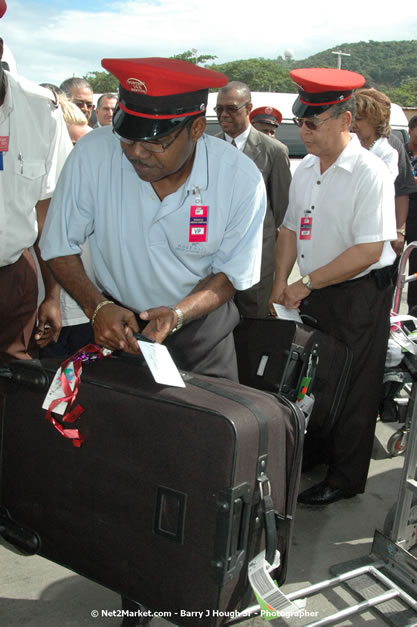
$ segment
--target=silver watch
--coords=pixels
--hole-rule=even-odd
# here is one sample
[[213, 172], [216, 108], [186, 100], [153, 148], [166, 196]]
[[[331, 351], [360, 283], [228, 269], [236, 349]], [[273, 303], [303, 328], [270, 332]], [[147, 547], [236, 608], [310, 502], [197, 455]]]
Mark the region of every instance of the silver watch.
[[311, 282], [310, 275], [307, 274], [301, 278], [301, 280], [304, 286], [308, 288], [311, 292], [314, 289]]
[[175, 327], [171, 330], [171, 334], [172, 334], [180, 330], [184, 323], [184, 316], [182, 310], [177, 307], [173, 308], [171, 308], [177, 315], [177, 323]]

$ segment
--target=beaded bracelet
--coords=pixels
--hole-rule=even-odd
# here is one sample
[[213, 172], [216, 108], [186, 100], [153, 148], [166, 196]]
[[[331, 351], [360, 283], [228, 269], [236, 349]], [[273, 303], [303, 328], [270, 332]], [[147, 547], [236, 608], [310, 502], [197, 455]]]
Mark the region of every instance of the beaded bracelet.
[[110, 300], [103, 300], [105, 301], [101, 301], [96, 307], [91, 318], [91, 323], [93, 327], [95, 320], [97, 314], [102, 307], [109, 304], [114, 304], [114, 302]]

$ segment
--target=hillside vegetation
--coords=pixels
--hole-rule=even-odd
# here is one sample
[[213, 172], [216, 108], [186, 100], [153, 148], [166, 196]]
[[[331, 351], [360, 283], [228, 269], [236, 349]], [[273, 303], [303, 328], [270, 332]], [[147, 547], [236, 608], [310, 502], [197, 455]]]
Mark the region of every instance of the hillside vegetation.
[[[174, 56], [195, 63], [223, 72], [232, 80], [239, 80], [247, 83], [252, 91], [295, 92], [294, 85], [289, 76], [289, 71], [294, 68], [307, 67], [337, 67], [338, 57], [332, 52], [340, 50], [351, 55], [342, 57], [342, 68], [358, 72], [364, 75], [367, 81], [366, 85], [386, 92], [393, 101], [403, 106], [417, 106], [417, 40], [405, 41], [343, 43], [302, 60], [287, 60], [281, 57], [275, 59], [255, 58], [233, 61], [221, 64], [206, 63], [216, 58], [211, 55], [199, 55], [197, 50], [189, 50]], [[118, 80], [106, 72], [89, 72], [85, 77], [92, 85], [95, 92], [117, 91]]]

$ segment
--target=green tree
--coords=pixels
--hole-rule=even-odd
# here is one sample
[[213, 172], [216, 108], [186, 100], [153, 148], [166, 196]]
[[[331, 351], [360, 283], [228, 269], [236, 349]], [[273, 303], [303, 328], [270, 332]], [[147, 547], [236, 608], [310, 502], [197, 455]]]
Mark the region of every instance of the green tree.
[[417, 103], [417, 80], [415, 79], [413, 80], [405, 81], [401, 86], [387, 90], [386, 94], [390, 97], [391, 101], [396, 103], [403, 107], [415, 107]]
[[175, 55], [169, 58], [183, 60], [197, 65], [206, 63], [217, 58], [216, 56], [205, 54], [207, 55], [197, 55], [198, 51], [196, 49], [192, 49]]
[[110, 73], [103, 71], [94, 71], [92, 72], [88, 72], [83, 78], [87, 80], [91, 85], [94, 93], [117, 92], [119, 83], [118, 79]]
[[278, 61], [269, 59], [255, 58], [246, 60], [239, 60], [217, 65], [216, 64], [209, 66], [211, 69], [219, 71], [223, 73], [228, 77], [230, 81], [237, 80], [246, 83], [252, 91], [279, 92], [294, 92], [294, 85], [289, 76], [289, 72], [288, 68]]

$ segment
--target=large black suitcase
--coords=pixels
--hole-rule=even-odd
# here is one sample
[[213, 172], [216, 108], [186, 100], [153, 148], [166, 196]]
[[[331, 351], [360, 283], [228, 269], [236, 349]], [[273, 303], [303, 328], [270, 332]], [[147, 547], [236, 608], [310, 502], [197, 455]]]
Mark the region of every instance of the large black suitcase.
[[74, 424], [57, 424], [62, 428], [78, 429], [86, 441], [77, 448], [46, 420], [41, 405], [59, 362], [12, 362], [2, 422], [1, 479], [1, 527], [3, 538], [26, 553], [37, 553], [152, 609], [178, 625], [221, 625], [248, 602], [247, 562], [265, 545], [265, 520], [270, 532], [266, 550], [275, 554], [274, 532], [276, 528], [282, 565], [275, 574], [280, 584], [285, 578], [291, 530], [299, 482], [305, 418], [288, 400], [225, 380], [183, 373], [186, 388], [175, 388], [156, 384], [147, 370], [136, 358], [114, 356], [84, 365], [76, 403], [86, 410]]
[[239, 380], [243, 384], [259, 389], [272, 391], [283, 395], [295, 403], [300, 398], [305, 377], [311, 380], [307, 391], [314, 396], [314, 403], [308, 423], [308, 429], [310, 433], [319, 431], [323, 435], [329, 431], [337, 419], [344, 402], [348, 388], [352, 357], [351, 351], [346, 345], [335, 338], [313, 327], [291, 321], [271, 318], [259, 319], [243, 318], [235, 330], [235, 341], [238, 363]]

